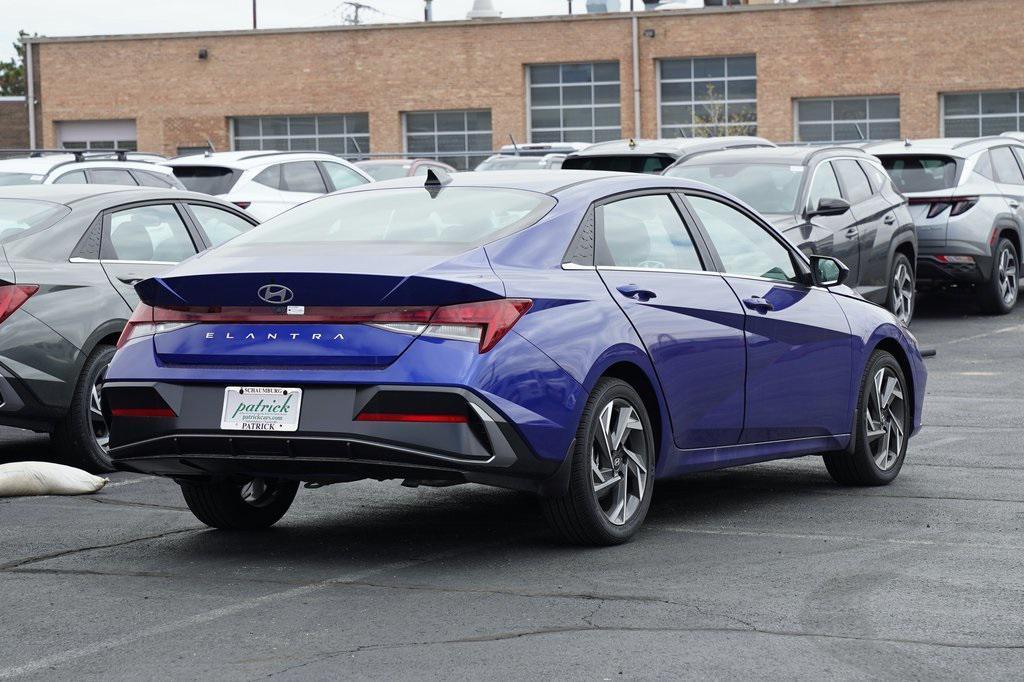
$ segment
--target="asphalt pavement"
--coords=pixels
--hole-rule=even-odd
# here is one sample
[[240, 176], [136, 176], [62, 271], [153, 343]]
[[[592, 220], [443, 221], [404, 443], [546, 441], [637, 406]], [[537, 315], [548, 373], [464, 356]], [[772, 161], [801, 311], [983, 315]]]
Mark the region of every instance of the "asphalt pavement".
[[[0, 499], [0, 679], [254, 679], [476, 679], [493, 678], [642, 679], [691, 677], [1020, 679], [1024, 661], [1024, 303], [1008, 317], [984, 317], [962, 300], [923, 297], [913, 331], [938, 354], [931, 359], [923, 431], [913, 439], [901, 477], [887, 488], [838, 488], [816, 457], [756, 465], [658, 483], [645, 528], [632, 544], [608, 549], [565, 548], [548, 532], [531, 496], [476, 486], [407, 489], [394, 482], [362, 482], [301, 491], [291, 511], [274, 529], [251, 534], [208, 531], [186, 510], [175, 483], [121, 473], [97, 496]], [[47, 437], [0, 429], [0, 461], [50, 458]]]

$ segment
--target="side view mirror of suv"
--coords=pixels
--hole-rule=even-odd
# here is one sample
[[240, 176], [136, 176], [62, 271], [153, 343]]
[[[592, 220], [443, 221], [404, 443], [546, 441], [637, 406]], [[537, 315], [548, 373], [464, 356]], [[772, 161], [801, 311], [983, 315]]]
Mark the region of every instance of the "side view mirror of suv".
[[818, 216], [835, 216], [844, 214], [849, 210], [850, 206], [849, 202], [841, 198], [822, 198], [815, 209], [808, 210], [806, 214], [807, 218]]
[[837, 286], [843, 283], [847, 278], [849, 274], [849, 269], [837, 258], [826, 256], [810, 255], [812, 282], [817, 286], [828, 287]]

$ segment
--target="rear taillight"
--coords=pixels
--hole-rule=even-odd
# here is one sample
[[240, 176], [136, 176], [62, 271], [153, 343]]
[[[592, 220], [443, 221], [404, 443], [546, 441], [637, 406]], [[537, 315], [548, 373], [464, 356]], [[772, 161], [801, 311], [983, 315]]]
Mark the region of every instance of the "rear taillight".
[[0, 285], [0, 322], [4, 321], [12, 314], [40, 288], [36, 285], [12, 285]]
[[951, 216], [957, 216], [964, 213], [978, 203], [978, 197], [960, 197], [952, 199]]
[[910, 200], [910, 204], [921, 205], [928, 205], [927, 218], [932, 219], [938, 217], [948, 208], [950, 209], [950, 216], [956, 216], [961, 215], [978, 203], [978, 197], [974, 196], [966, 196], [962, 197], [954, 197], [938, 199], [924, 198], [914, 198]]
[[266, 324], [364, 324], [403, 334], [469, 341], [478, 344], [481, 354], [491, 349], [532, 306], [530, 299], [500, 299], [496, 300], [436, 307], [421, 306], [399, 307], [312, 307], [290, 306], [286, 308], [233, 307], [154, 308], [141, 303], [128, 322], [118, 342], [118, 348], [135, 338], [153, 335], [197, 324], [261, 323]]

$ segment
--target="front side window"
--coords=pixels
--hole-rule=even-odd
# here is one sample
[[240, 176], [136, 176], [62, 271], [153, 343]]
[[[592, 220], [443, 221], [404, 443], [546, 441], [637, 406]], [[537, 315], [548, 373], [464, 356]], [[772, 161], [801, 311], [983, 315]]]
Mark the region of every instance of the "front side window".
[[1000, 147], [989, 150], [998, 181], [1004, 183], [1018, 185], [1024, 185], [1024, 178], [1015, 158], [1013, 153], [1009, 147]]
[[471, 170], [490, 155], [493, 144], [490, 110], [461, 111], [410, 112], [404, 113], [405, 139], [405, 149], [409, 156], [434, 159], [452, 166], [458, 170]]
[[252, 229], [253, 225], [243, 218], [225, 210], [206, 205], [196, 204], [189, 204], [190, 208], [201, 228], [208, 238], [212, 246], [217, 246], [239, 235]]
[[944, 137], [971, 137], [995, 135], [1010, 131], [1024, 131], [1024, 90], [1019, 91], [983, 92], [949, 94], [942, 95], [943, 133]]
[[103, 259], [118, 260], [177, 263], [195, 254], [196, 249], [181, 218], [172, 205], [149, 205], [122, 210], [111, 214], [109, 225], [102, 248]]
[[596, 254], [596, 265], [648, 269], [701, 270], [702, 266], [696, 249], [688, 231], [669, 195], [651, 195], [627, 199], [601, 206], [600, 237]]
[[350, 113], [294, 116], [239, 117], [232, 119], [233, 150], [322, 151], [353, 159], [366, 155], [371, 151], [368, 118], [368, 113]]
[[832, 162], [836, 172], [845, 190], [847, 200], [852, 204], [859, 203], [871, 197], [873, 192], [866, 176], [858, 163], [851, 159], [840, 159]]
[[740, 135], [757, 135], [757, 91], [756, 58], [752, 55], [741, 56], [659, 60], [658, 67], [661, 106], [660, 113], [661, 137], [665, 138]]
[[543, 64], [527, 66], [529, 102], [529, 133], [531, 142], [574, 142], [593, 143], [621, 138], [621, 104], [619, 62], [596, 62], [592, 63]]
[[[673, 167], [665, 175], [699, 181], [718, 188], [740, 199], [762, 214], [794, 213], [804, 173], [804, 166], [775, 164], [722, 163], [718, 164], [686, 164]], [[838, 190], [834, 196], [839, 196]]]
[[548, 195], [520, 190], [473, 187], [448, 187], [434, 193], [422, 188], [406, 188], [365, 190], [332, 195], [300, 205], [267, 221], [257, 229], [240, 236], [223, 248], [253, 244], [309, 243], [330, 244], [357, 242], [397, 244], [451, 244], [462, 248], [466, 245], [478, 245], [533, 224], [551, 209], [556, 201]]
[[816, 169], [808, 194], [807, 209], [813, 210], [818, 207], [822, 199], [835, 199], [842, 198], [842, 193], [831, 162], [823, 162]]
[[734, 208], [718, 201], [699, 196], [688, 196], [689, 200], [721, 259], [725, 272], [729, 274], [793, 282], [798, 280], [791, 253], [764, 227]]
[[900, 102], [898, 96], [869, 97], [818, 98], [798, 100], [796, 104], [796, 140], [804, 142], [850, 142], [872, 140], [897, 139], [900, 135]]
[[322, 194], [327, 191], [323, 178], [315, 162], [311, 161], [301, 161], [281, 164], [281, 189], [285, 191]]
[[330, 180], [334, 190], [340, 190], [368, 183], [364, 177], [352, 170], [338, 163], [330, 162], [321, 162]]

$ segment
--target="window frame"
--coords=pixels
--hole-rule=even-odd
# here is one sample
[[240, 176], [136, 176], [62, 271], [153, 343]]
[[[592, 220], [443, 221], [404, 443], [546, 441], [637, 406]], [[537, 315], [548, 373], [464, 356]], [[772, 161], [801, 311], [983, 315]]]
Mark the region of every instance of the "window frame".
[[[844, 144], [871, 141], [875, 139], [898, 139], [902, 130], [902, 103], [899, 93], [877, 95], [793, 98], [793, 137], [795, 141], [813, 144], [823, 143], [830, 144]], [[835, 119], [835, 102], [853, 100], [865, 100], [865, 117], [861, 119]], [[827, 102], [830, 108], [830, 118], [803, 120], [799, 116], [800, 104], [806, 102]], [[896, 118], [871, 118], [871, 101], [883, 99], [895, 99], [898, 113]], [[830, 125], [830, 139], [805, 141], [800, 134], [800, 127], [802, 125]], [[847, 139], [837, 139], [835, 133], [836, 124], [863, 124], [865, 137], [859, 140]], [[871, 123], [896, 123], [899, 129], [895, 138], [871, 138], [870, 133]]]
[[[659, 137], [676, 137], [680, 131], [687, 130], [691, 133], [685, 137], [694, 137], [691, 132], [702, 125], [695, 122], [694, 114], [696, 105], [706, 102], [719, 101], [728, 109], [728, 104], [754, 104], [754, 121], [725, 125], [743, 126], [751, 128], [748, 134], [757, 136], [759, 126], [758, 111], [757, 84], [759, 79], [757, 54], [753, 53], [742, 54], [660, 57], [656, 59], [656, 101], [657, 129]], [[721, 59], [725, 64], [722, 78], [694, 78], [692, 62], [701, 59]], [[721, 100], [696, 100], [693, 91], [694, 84], [719, 80], [725, 82], [727, 91]], [[664, 122], [664, 106], [690, 105], [690, 123], [667, 126]], [[691, 86], [691, 99], [688, 101], [664, 100], [662, 84], [689, 82]], [[755, 97], [731, 99], [727, 97], [729, 81], [741, 81], [739, 80], [754, 81]], [[679, 78], [663, 78], [664, 62], [691, 61], [691, 75], [689, 79]], [[728, 59], [752, 58], [755, 62], [753, 75], [728, 77]], [[673, 135], [666, 135], [665, 127], [672, 127]]]
[[[664, 188], [660, 191], [654, 190], [644, 190], [608, 197], [594, 204], [594, 233], [595, 237], [592, 258], [592, 262], [596, 270], [648, 272], [685, 273], [708, 273], [709, 260], [703, 248], [702, 238], [698, 237], [695, 231], [687, 222], [687, 214], [681, 202], [677, 192], [669, 188]], [[699, 262], [701, 266], [700, 270], [672, 268], [646, 268], [631, 266], [601, 265], [597, 263], [599, 238], [605, 229], [603, 208], [609, 205], [647, 196], [665, 196], [676, 211], [683, 229], [693, 245]]]
[[[971, 135], [967, 137], [980, 137], [989, 136], [982, 130], [985, 119], [1014, 118], [1018, 121], [1014, 131], [1024, 131], [1024, 88], [1019, 89], [983, 90], [956, 92], [939, 92], [939, 105], [940, 137], [949, 137], [947, 125], [950, 120], [958, 121], [967, 120], [977, 121], [978, 127], [978, 135]], [[991, 114], [984, 113], [982, 98], [987, 95], [1012, 94], [1016, 94], [1017, 104], [1017, 111]], [[975, 96], [978, 104], [977, 113], [947, 115], [947, 97], [955, 97], [957, 96]]]
[[137, 260], [117, 258], [110, 243], [111, 218], [113, 214], [136, 208], [142, 208], [150, 206], [169, 206], [175, 210], [183, 224], [197, 254], [210, 247], [204, 238], [198, 234], [194, 224], [180, 200], [159, 199], [155, 200], [126, 203], [104, 209], [98, 219], [100, 226], [99, 263], [121, 263], [147, 265], [178, 265], [174, 262], [150, 260]]

